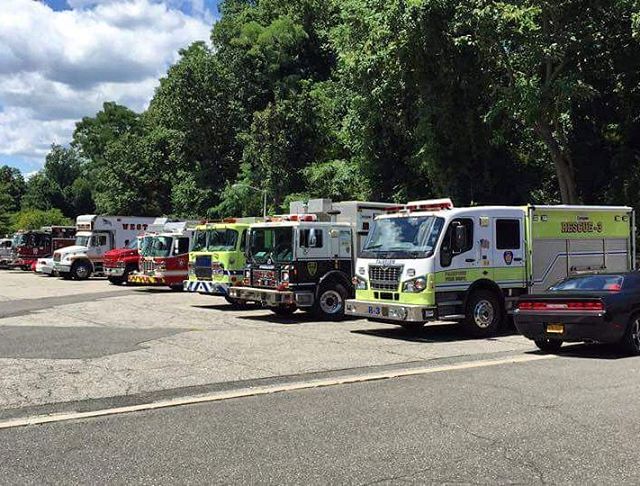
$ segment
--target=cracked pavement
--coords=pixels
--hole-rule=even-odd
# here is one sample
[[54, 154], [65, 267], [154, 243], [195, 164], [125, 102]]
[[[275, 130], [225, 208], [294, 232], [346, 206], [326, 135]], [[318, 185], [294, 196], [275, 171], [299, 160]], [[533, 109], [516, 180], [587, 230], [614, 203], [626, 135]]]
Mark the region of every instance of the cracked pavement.
[[441, 371], [428, 374], [276, 393], [95, 418], [0, 430], [2, 484], [336, 484], [639, 484], [640, 478], [638, 403], [640, 396], [640, 358], [624, 357], [613, 347], [577, 345], [566, 346], [558, 358], [452, 370], [446, 364], [471, 364], [477, 360], [528, 356], [534, 349], [530, 342], [514, 334], [483, 340], [467, 339], [455, 325], [435, 325], [414, 336], [399, 328], [357, 320], [334, 323], [317, 322], [301, 312], [286, 320], [261, 309], [233, 310], [222, 299], [160, 290], [114, 288], [103, 281], [86, 282], [87, 286], [20, 273], [0, 273], [0, 420], [28, 415], [90, 410], [267, 383], [288, 383], [311, 378], [426, 366], [442, 367]]
[[[278, 318], [266, 309], [232, 310], [222, 298], [172, 292], [167, 289], [117, 288], [100, 279], [87, 282], [87, 289], [80, 288], [76, 282], [40, 277], [33, 273], [0, 273], [2, 285], [1, 295], [11, 295], [20, 299], [0, 302], [0, 314], [12, 312], [12, 302], [19, 302], [22, 307], [21, 315], [0, 319], [0, 390], [0, 409], [5, 409], [135, 394], [170, 389], [300, 374], [417, 362], [440, 358], [531, 351], [532, 344], [519, 336], [503, 336], [488, 340], [466, 340], [456, 326], [433, 326], [415, 337], [400, 328], [357, 320], [336, 323], [316, 322], [305, 313], [297, 313], [291, 318]], [[69, 302], [61, 302], [52, 289], [58, 288]], [[16, 289], [31, 289], [23, 295], [16, 295]]]

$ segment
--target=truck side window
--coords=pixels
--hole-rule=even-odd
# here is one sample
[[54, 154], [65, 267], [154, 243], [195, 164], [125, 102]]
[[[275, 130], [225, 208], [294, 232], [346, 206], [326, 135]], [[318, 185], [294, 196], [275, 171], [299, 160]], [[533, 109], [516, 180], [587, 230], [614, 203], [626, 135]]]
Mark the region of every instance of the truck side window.
[[520, 221], [516, 219], [498, 219], [496, 222], [496, 247], [498, 250], [507, 249], [520, 249], [521, 245], [520, 225]]
[[305, 248], [323, 248], [323, 233], [322, 229], [316, 228], [312, 228], [310, 229], [304, 229], [300, 230], [300, 247]]
[[240, 251], [245, 252], [246, 248], [247, 240], [247, 231], [245, 230], [243, 231], [242, 231], [240, 239]]
[[189, 239], [187, 238], [180, 238], [178, 241], [178, 254], [184, 254], [189, 252]]

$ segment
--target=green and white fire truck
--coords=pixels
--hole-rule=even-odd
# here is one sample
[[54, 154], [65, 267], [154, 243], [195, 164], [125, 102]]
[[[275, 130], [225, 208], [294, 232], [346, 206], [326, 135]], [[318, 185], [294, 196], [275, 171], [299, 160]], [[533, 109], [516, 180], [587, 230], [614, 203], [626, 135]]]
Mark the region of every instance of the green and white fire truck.
[[233, 304], [237, 304], [236, 300], [229, 297], [229, 288], [233, 285], [242, 281], [245, 264], [245, 253], [246, 234], [251, 224], [263, 220], [256, 218], [227, 218], [223, 222], [202, 224], [197, 226], [189, 255], [188, 272], [188, 279], [183, 282], [183, 287], [185, 291], [225, 297], [227, 301]]
[[346, 314], [400, 325], [415, 330], [431, 320], [462, 321], [470, 335], [481, 337], [494, 334], [512, 311], [512, 306], [519, 295], [542, 291], [564, 277], [585, 272], [619, 272], [635, 268], [635, 216], [631, 207], [585, 206], [487, 206], [455, 208], [450, 199], [410, 202], [376, 219], [355, 267], [354, 285], [356, 289], [356, 298], [346, 302]]

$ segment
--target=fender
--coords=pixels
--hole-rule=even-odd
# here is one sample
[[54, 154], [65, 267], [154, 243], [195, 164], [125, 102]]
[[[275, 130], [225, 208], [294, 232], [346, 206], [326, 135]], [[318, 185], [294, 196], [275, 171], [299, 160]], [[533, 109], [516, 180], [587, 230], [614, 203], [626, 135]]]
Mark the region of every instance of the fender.
[[343, 284], [347, 290], [350, 296], [353, 292], [353, 285], [351, 281], [347, 275], [343, 272], [339, 270], [333, 270], [322, 276], [322, 277], [318, 282], [316, 289], [316, 294], [318, 294], [319, 290], [324, 282], [332, 279], [337, 281]]
[[504, 302], [504, 295], [501, 288], [493, 281], [489, 279], [479, 279], [472, 283], [470, 287], [466, 291], [464, 299], [464, 309], [466, 309], [469, 297], [475, 290], [482, 289], [488, 290], [494, 292], [498, 296], [500, 304], [504, 312], [505, 305]]

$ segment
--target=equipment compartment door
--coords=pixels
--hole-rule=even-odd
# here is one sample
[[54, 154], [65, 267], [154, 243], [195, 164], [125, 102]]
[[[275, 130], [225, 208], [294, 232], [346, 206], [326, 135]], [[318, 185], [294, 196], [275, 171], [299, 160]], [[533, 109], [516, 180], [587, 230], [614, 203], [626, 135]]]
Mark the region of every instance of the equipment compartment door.
[[504, 216], [492, 218], [493, 236], [493, 243], [492, 248], [493, 252], [494, 280], [500, 287], [505, 288], [524, 287], [526, 283], [525, 248], [524, 227], [524, 218], [518, 215], [511, 216], [507, 215]]

